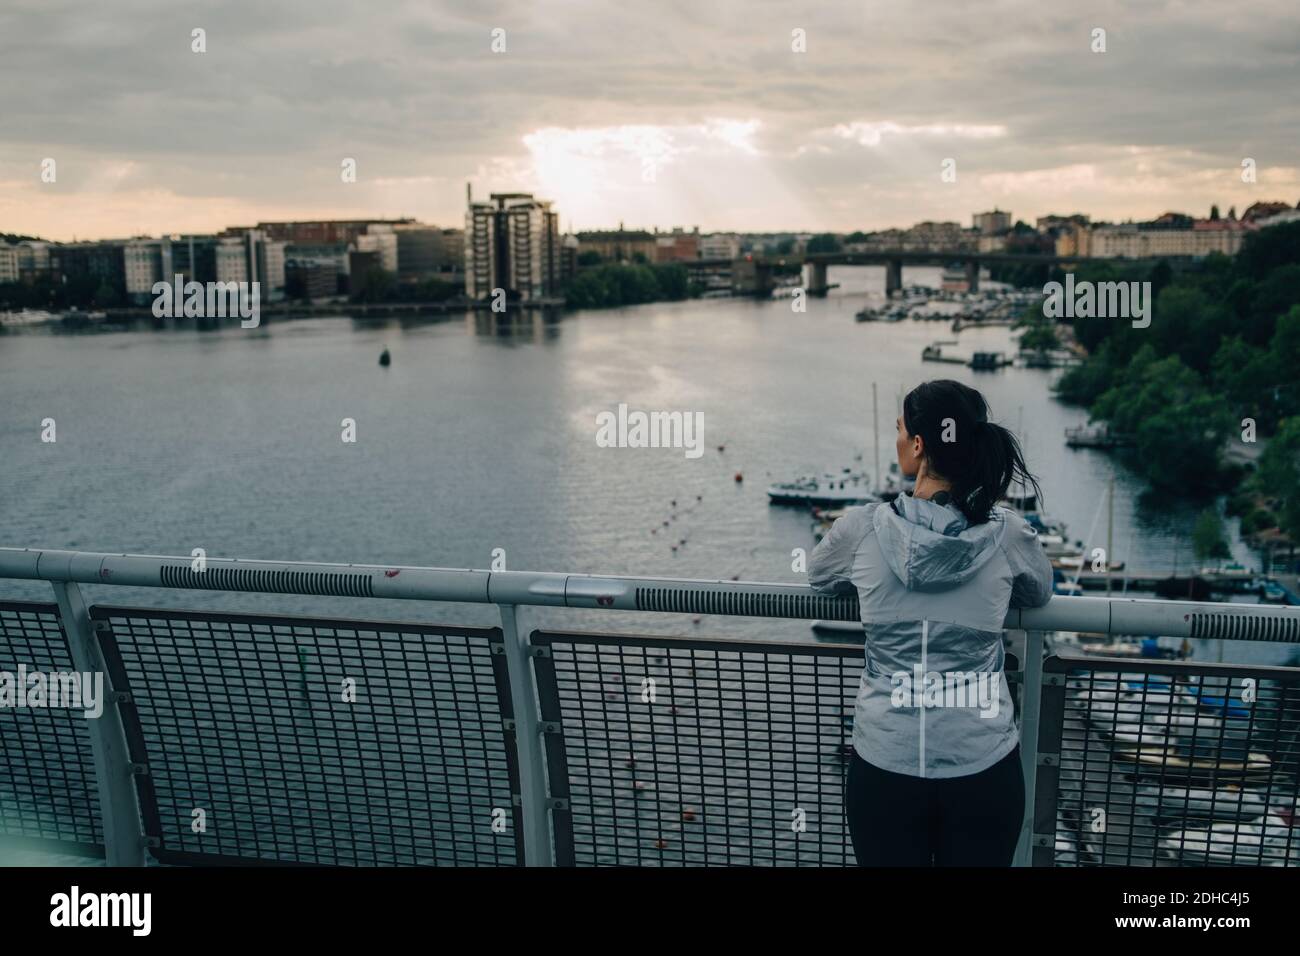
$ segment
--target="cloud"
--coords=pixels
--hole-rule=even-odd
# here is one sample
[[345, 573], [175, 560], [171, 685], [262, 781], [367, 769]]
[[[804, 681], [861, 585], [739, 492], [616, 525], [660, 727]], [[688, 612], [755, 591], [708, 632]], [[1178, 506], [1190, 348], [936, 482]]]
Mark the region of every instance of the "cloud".
[[[1295, 196], [1300, 104], [1293, 95], [1300, 17], [1290, 0], [1251, 0], [1230, 6], [1199, 0], [1148, 5], [1102, 0], [1083, 9], [1016, 0], [790, 7], [774, 0], [629, 4], [588, 0], [401, 0], [377, 5], [338, 0], [231, 0], [219, 5], [149, 0], [8, 0], [0, 9], [0, 81], [7, 92], [0, 142], [0, 203], [8, 229], [53, 236], [206, 228], [276, 216], [414, 215], [442, 225], [463, 221], [465, 181], [476, 189], [533, 190], [556, 199], [563, 221], [589, 226], [698, 224], [707, 229], [858, 229], [904, 225], [922, 218], [962, 219], [994, 202], [1028, 220], [1062, 206], [1113, 218]], [[1248, 189], [1233, 172], [1246, 155], [1259, 161], [1260, 181]], [[39, 184], [39, 160], [49, 155], [60, 162], [57, 187]], [[342, 157], [358, 159], [359, 182], [344, 185], [337, 174]], [[206, 29], [208, 53], [191, 53], [190, 30]], [[1090, 51], [1091, 29], [1107, 29], [1107, 53]], [[958, 182], [939, 181], [939, 162], [957, 160]], [[507, 53], [491, 52], [492, 29], [506, 30]], [[794, 28], [806, 31], [807, 53], [790, 49]]]

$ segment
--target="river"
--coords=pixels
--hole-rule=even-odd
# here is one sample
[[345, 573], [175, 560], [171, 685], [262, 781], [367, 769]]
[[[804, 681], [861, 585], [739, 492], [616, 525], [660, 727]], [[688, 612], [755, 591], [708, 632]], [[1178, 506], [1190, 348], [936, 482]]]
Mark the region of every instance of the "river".
[[[1188, 536], [1197, 505], [1142, 495], [1144, 483], [1104, 452], [1066, 449], [1062, 432], [1087, 416], [1050, 398], [1054, 371], [1009, 368], [990, 373], [920, 362], [925, 344], [952, 336], [944, 322], [855, 323], [853, 312], [884, 291], [881, 268], [838, 267], [828, 277], [840, 287], [796, 314], [787, 300], [710, 299], [571, 313], [558, 320], [468, 315], [446, 319], [355, 321], [346, 316], [270, 322], [257, 329], [130, 331], [69, 335], [34, 332], [0, 337], [0, 545], [188, 555], [199, 546], [210, 556], [486, 568], [499, 547], [509, 568], [797, 582], [791, 551], [814, 546], [808, 514], [767, 504], [768, 482], [845, 466], [873, 467], [872, 383], [879, 393], [881, 462], [890, 462], [899, 394], [926, 378], [953, 377], [982, 389], [997, 420], [1021, 434], [1049, 514], [1068, 523], [1070, 536], [1104, 546], [1107, 521], [1101, 504], [1112, 470], [1117, 481], [1112, 551], [1131, 568], [1186, 571], [1193, 563]], [[494, 621], [492, 610], [293, 596], [143, 591], [93, 587], [89, 597], [100, 602], [358, 615], [473, 623]], [[596, 442], [596, 415], [624, 403], [634, 409], [702, 412], [704, 454], [692, 459], [680, 449], [602, 448]], [[686, 618], [586, 616], [587, 627], [782, 637], [807, 633], [803, 623], [718, 619], [696, 626]], [[1012, 348], [1006, 328], [960, 332], [960, 351]], [[48, 599], [48, 588], [36, 582], [0, 582], [0, 597]], [[904, 281], [938, 285], [939, 269], [909, 268]], [[1230, 523], [1235, 556], [1250, 567], [1259, 564]], [[56, 421], [56, 442], [41, 442], [42, 419]], [[356, 442], [341, 441], [343, 419], [356, 421]], [[376, 361], [385, 347], [393, 357], [388, 369]]]

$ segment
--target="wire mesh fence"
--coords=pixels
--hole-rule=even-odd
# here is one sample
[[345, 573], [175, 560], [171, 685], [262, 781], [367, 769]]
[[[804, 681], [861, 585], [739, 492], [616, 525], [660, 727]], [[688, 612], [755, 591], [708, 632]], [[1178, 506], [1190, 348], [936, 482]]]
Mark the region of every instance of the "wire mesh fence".
[[90, 611], [107, 658], [118, 661], [136, 718], [152, 792], [140, 791], [147, 824], [160, 844], [154, 855], [167, 863], [241, 862], [361, 865], [507, 865], [519, 862], [512, 742], [507, 739], [508, 683], [499, 653], [500, 630], [406, 624], [101, 607]]
[[[503, 633], [501, 629], [97, 606], [89, 614], [114, 687], [127, 693], [119, 705], [146, 835], [159, 862], [344, 865], [514, 865], [524, 862], [520, 767]], [[530, 635], [557, 863], [580, 865], [844, 865], [854, 862], [843, 813], [843, 790], [862, 655], [860, 646], [538, 631]], [[1035, 866], [1300, 866], [1300, 669], [1054, 655], [1043, 662], [1033, 834]], [[0, 846], [31, 845], [102, 857], [104, 837], [92, 748], [82, 712], [68, 708], [0, 706]], [[72, 659], [55, 604], [0, 601], [0, 673], [72, 671]]]
[[845, 865], [853, 860], [843, 813], [843, 789], [849, 753], [852, 710], [862, 664], [861, 649], [839, 646], [547, 632], [534, 632], [531, 641], [550, 655], [534, 658], [543, 720], [551, 723], [548, 756], [552, 793], [568, 803], [555, 817], [558, 862], [582, 865]]
[[[103, 831], [92, 754], [83, 710], [48, 706], [48, 688], [37, 705], [31, 707], [32, 674], [73, 673], [74, 667], [55, 604], [0, 601], [0, 672], [11, 675], [13, 700], [0, 710], [0, 843], [20, 847], [36, 840], [70, 853], [102, 856]], [[17, 705], [21, 694], [24, 706]]]
[[1046, 773], [1041, 767], [1039, 801], [1056, 810], [1055, 831], [1045, 860], [1068, 866], [1293, 866], [1300, 862], [1300, 825], [1297, 783], [1297, 736], [1300, 731], [1300, 670], [1139, 660], [1053, 657], [1045, 661], [1044, 736], [1040, 752], [1058, 756]]

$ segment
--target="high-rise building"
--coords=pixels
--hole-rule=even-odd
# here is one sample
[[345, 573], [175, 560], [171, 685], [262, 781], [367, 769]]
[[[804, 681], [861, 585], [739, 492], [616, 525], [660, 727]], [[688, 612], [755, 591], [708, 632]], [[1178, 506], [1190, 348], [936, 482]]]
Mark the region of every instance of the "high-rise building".
[[551, 203], [523, 193], [493, 193], [487, 202], [475, 202], [469, 196], [465, 233], [465, 275], [466, 295], [471, 299], [485, 300], [491, 298], [494, 289], [504, 289], [507, 297], [528, 301], [558, 294], [560, 286], [561, 254], [558, 214], [551, 210]]
[[995, 208], [993, 211], [973, 214], [973, 227], [982, 235], [997, 235], [1009, 231], [1012, 226], [1011, 216], [1010, 212], [1000, 211]]

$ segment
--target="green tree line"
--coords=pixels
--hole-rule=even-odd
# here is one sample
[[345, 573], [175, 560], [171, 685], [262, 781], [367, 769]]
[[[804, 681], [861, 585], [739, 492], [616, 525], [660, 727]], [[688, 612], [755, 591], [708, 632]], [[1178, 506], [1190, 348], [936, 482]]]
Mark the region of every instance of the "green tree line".
[[690, 282], [686, 268], [678, 263], [650, 264], [630, 264], [608, 263], [580, 270], [565, 290], [566, 305], [575, 308], [593, 308], [612, 307], [667, 300], [673, 301], [686, 299], [696, 291]]
[[[1300, 294], [1300, 223], [1288, 223], [1250, 234], [1236, 258], [1211, 254], [1193, 270], [1175, 273], [1163, 262], [1152, 268], [1140, 264], [1080, 263], [1074, 270], [1075, 282], [1150, 281], [1154, 301], [1149, 328], [1136, 328], [1124, 318], [1073, 318], [1073, 332], [1090, 356], [1060, 379], [1055, 390], [1062, 400], [1088, 407], [1091, 417], [1132, 438], [1131, 463], [1153, 486], [1203, 494], [1230, 493], [1229, 512], [1242, 515], [1246, 533], [1277, 523], [1294, 540], [1300, 540]], [[1250, 438], [1267, 443], [1254, 477], [1223, 461], [1225, 443]]]

